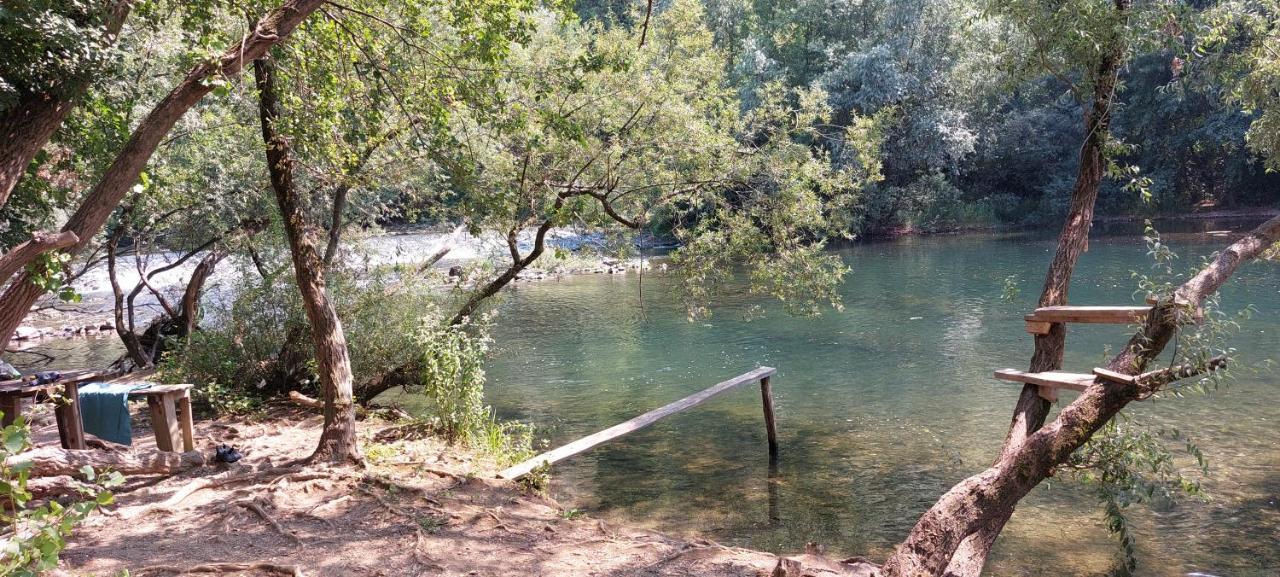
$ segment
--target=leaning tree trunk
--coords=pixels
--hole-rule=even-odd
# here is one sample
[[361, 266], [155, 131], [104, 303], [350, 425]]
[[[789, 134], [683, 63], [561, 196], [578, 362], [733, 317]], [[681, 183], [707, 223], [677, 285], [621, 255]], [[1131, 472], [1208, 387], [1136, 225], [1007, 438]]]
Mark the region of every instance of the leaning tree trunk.
[[[0, 208], [5, 205], [10, 195], [36, 155], [53, 136], [75, 105], [75, 100], [85, 92], [91, 84], [92, 78], [78, 77], [65, 80], [55, 92], [44, 92], [26, 95], [0, 117]], [[105, 9], [110, 10], [105, 22], [104, 36], [108, 44], [113, 44], [131, 8], [132, 0], [120, 0]], [[0, 284], [8, 279], [8, 275], [0, 276]]]
[[[1118, 46], [1098, 63], [1098, 68], [1092, 72], [1095, 79], [1091, 106], [1084, 113], [1085, 138], [1082, 145], [1076, 182], [1073, 187], [1070, 210], [1059, 237], [1056, 252], [1047, 272], [1038, 307], [1066, 305], [1071, 278], [1080, 254], [1086, 250], [1097, 197], [1105, 171], [1104, 147], [1108, 138], [1118, 71], [1122, 60], [1123, 47]], [[986, 558], [1012, 512], [1012, 507], [1007, 515], [997, 516], [967, 537], [953, 555], [946, 572], [947, 577], [976, 577], [981, 574]], [[1052, 405], [1039, 395], [1039, 387], [1029, 384], [1024, 386], [1016, 405], [1010, 427], [1001, 451], [1001, 458], [1006, 457], [1043, 425]], [[1029, 372], [1061, 370], [1065, 348], [1066, 324], [1054, 323], [1047, 334], [1036, 334]], [[1128, 0], [1119, 0], [1114, 4], [1117, 10], [1128, 10]]]
[[315, 239], [306, 220], [304, 203], [297, 191], [293, 176], [293, 162], [289, 140], [274, 129], [282, 110], [275, 90], [273, 62], [268, 55], [254, 61], [255, 78], [259, 93], [260, 117], [271, 184], [275, 194], [290, 247], [297, 282], [311, 330], [318, 373], [322, 386], [324, 399], [324, 426], [318, 446], [312, 458], [340, 462], [358, 462], [362, 460], [355, 433], [355, 414], [352, 387], [353, 378], [342, 324], [332, 304], [328, 299], [323, 276], [324, 264]]
[[[955, 551], [967, 537], [999, 520], [1009, 518], [1020, 499], [1047, 478], [1093, 435], [1129, 403], [1154, 395], [1170, 382], [1216, 368], [1223, 361], [1213, 360], [1203, 366], [1177, 368], [1127, 382], [1095, 381], [1075, 401], [1063, 409], [1055, 419], [1006, 452], [993, 466], [957, 484], [920, 518], [910, 534], [881, 568], [883, 577], [939, 575], [946, 570]], [[1266, 222], [1219, 253], [1200, 272], [1154, 306], [1144, 324], [1106, 368], [1125, 375], [1140, 375], [1150, 361], [1160, 354], [1182, 324], [1198, 321], [1204, 300], [1216, 292], [1242, 264], [1256, 258], [1280, 240], [1280, 216]]]
[[[185, 113], [214, 88], [213, 78], [234, 77], [246, 63], [263, 55], [268, 48], [284, 40], [306, 16], [324, 4], [324, 0], [288, 0], [260, 20], [254, 30], [231, 46], [218, 58], [202, 62], [193, 68], [181, 83], [159, 102], [133, 132], [127, 143], [63, 228], [77, 236], [78, 242], [66, 250], [76, 254], [89, 244], [119, 203], [135, 183], [155, 150], [167, 133]], [[6, 347], [14, 331], [43, 292], [25, 272], [16, 278], [0, 299], [0, 350]]]

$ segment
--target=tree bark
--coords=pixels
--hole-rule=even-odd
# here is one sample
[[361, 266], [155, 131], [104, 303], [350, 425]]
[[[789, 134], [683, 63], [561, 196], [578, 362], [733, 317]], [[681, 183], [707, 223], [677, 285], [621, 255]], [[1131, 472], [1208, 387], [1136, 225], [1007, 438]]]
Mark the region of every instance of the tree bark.
[[274, 84], [274, 65], [269, 55], [254, 61], [255, 78], [259, 94], [259, 111], [269, 173], [289, 243], [297, 282], [311, 330], [318, 373], [322, 386], [325, 406], [323, 431], [317, 449], [311, 458], [339, 462], [362, 462], [355, 432], [355, 414], [352, 387], [353, 380], [345, 337], [341, 322], [332, 304], [328, 299], [323, 276], [324, 264], [315, 239], [307, 224], [303, 199], [298, 194], [293, 175], [293, 162], [290, 143], [285, 136], [276, 132], [275, 123], [280, 118], [281, 108]]
[[[1154, 394], [1173, 379], [1191, 375], [1196, 371], [1179, 371], [1169, 377], [1124, 383], [1097, 380], [1072, 403], [1063, 409], [1055, 420], [1031, 434], [1001, 457], [993, 466], [957, 484], [920, 518], [910, 534], [883, 566], [881, 575], [887, 577], [943, 574], [962, 541], [994, 520], [1008, 517], [1020, 499], [1047, 478], [1096, 432], [1128, 404]], [[1149, 362], [1160, 354], [1181, 325], [1198, 320], [1204, 300], [1218, 290], [1242, 264], [1257, 257], [1280, 240], [1280, 216], [1268, 221], [1222, 251], [1197, 274], [1154, 306], [1143, 326], [1108, 364], [1107, 369], [1127, 375], [1139, 375]], [[1210, 370], [1216, 367], [1211, 362], [1200, 370]]]
[[[1073, 187], [1069, 213], [1060, 233], [1054, 258], [1049, 267], [1038, 303], [1039, 307], [1067, 305], [1071, 278], [1080, 255], [1086, 251], [1097, 197], [1105, 171], [1104, 147], [1108, 138], [1116, 85], [1125, 47], [1120, 45], [1102, 58], [1093, 72], [1093, 95], [1091, 105], [1084, 113], [1083, 124], [1085, 138], [1082, 144], [1076, 181]], [[996, 539], [1013, 512], [1011, 507], [1007, 514], [989, 520], [965, 539], [952, 557], [946, 573], [947, 577], [978, 577]], [[1043, 425], [1050, 411], [1051, 403], [1040, 396], [1038, 386], [1027, 384], [1023, 389], [1016, 404], [1010, 427], [1001, 450], [1001, 458], [1006, 457]], [[1048, 333], [1034, 336], [1034, 349], [1029, 368], [1029, 372], [1041, 372], [1061, 369], [1065, 348], [1066, 324], [1054, 323]], [[1115, 10], [1128, 11], [1130, 0], [1115, 0]]]
[[48, 233], [44, 232], [36, 232], [31, 240], [21, 243], [0, 257], [0, 287], [20, 269], [31, 262], [44, 253], [65, 248], [76, 244], [79, 240], [75, 233], [71, 232]]
[[160, 451], [143, 451], [121, 452], [69, 450], [51, 447], [42, 447], [6, 458], [6, 466], [14, 466], [28, 461], [32, 466], [31, 473], [32, 477], [43, 477], [65, 475], [80, 477], [83, 466], [90, 466], [97, 470], [107, 469], [127, 475], [150, 474], [171, 474], [206, 465], [205, 460], [199, 451], [183, 453]]
[[[93, 238], [119, 203], [135, 183], [154, 151], [168, 132], [185, 113], [214, 88], [212, 80], [222, 77], [230, 78], [236, 76], [247, 62], [259, 58], [268, 48], [284, 40], [304, 18], [323, 4], [325, 0], [289, 0], [260, 20], [254, 30], [226, 50], [219, 58], [199, 64], [192, 69], [181, 83], [159, 102], [133, 132], [127, 143], [64, 227], [63, 231], [75, 233], [79, 241], [67, 250], [74, 254], [82, 250]], [[24, 273], [9, 288], [0, 299], [0, 349], [6, 348], [13, 332], [42, 293]]]
[[[0, 117], [0, 208], [4, 205], [36, 155], [54, 135], [74, 106], [76, 101], [91, 85], [93, 78], [73, 78], [65, 81], [56, 94], [44, 92], [24, 95], [17, 104]], [[131, 0], [112, 2], [105, 26], [105, 35], [108, 41], [113, 43], [129, 13], [132, 4]], [[0, 284], [7, 280], [8, 274], [0, 277]]]
[[118, 280], [117, 273], [117, 247], [125, 230], [122, 225], [111, 235], [107, 242], [107, 256], [108, 276], [114, 299], [113, 307], [116, 332], [125, 348], [128, 359], [135, 367], [148, 368], [152, 366], [152, 359], [144, 353], [142, 346], [132, 324], [125, 319], [125, 296]]

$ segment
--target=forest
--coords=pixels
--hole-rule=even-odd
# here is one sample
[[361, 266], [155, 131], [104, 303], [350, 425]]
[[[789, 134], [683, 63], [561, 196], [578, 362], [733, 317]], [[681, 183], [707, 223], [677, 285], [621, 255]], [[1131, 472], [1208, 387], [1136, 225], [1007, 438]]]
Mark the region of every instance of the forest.
[[1271, 575], [1280, 570], [1280, 436], [1268, 425], [1280, 277], [1280, 3], [1275, 0], [799, 0], [7, 0], [0, 8], [0, 405], [0, 575], [879, 575]]

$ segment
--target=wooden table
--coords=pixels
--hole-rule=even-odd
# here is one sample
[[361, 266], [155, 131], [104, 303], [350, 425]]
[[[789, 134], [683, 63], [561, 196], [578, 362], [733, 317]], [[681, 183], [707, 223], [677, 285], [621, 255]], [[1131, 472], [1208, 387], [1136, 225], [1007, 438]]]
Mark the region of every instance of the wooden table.
[[71, 371], [63, 374], [60, 380], [45, 384], [35, 384], [34, 381], [14, 380], [0, 382], [0, 409], [3, 413], [2, 424], [6, 426], [13, 424], [22, 411], [22, 399], [26, 397], [34, 397], [40, 392], [53, 393], [61, 388], [64, 400], [56, 403], [55, 414], [61, 444], [64, 449], [86, 449], [83, 427], [78, 399], [78, 387], [80, 383], [101, 378], [100, 372], [92, 371]]
[[[81, 383], [93, 380], [101, 380], [102, 374], [94, 371], [64, 372], [62, 380], [42, 385], [17, 380], [0, 382], [0, 409], [3, 413], [3, 425], [7, 426], [13, 423], [21, 413], [23, 397], [34, 397], [41, 392], [51, 393], [60, 389], [67, 402], [57, 402], [55, 409], [55, 414], [62, 447], [66, 449], [86, 449], [81, 409], [78, 400], [78, 388]], [[184, 452], [194, 450], [193, 418], [190, 392], [192, 384], [157, 384], [129, 391], [129, 396], [146, 398], [156, 439], [157, 448], [163, 451], [176, 451], [176, 441], [181, 439]], [[122, 382], [122, 378], [111, 382]]]

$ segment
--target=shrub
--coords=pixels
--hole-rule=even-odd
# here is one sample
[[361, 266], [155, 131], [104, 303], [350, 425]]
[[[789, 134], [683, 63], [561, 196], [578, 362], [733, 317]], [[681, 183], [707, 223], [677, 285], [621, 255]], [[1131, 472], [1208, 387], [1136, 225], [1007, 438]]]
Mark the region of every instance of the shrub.
[[487, 319], [482, 317], [477, 321], [460, 325], [450, 325], [437, 307], [431, 306], [425, 312], [423, 321], [415, 334], [415, 342], [420, 355], [419, 370], [422, 392], [428, 402], [427, 417], [431, 425], [449, 439], [467, 438], [481, 430], [489, 411], [483, 404], [483, 389], [485, 374], [482, 366], [490, 340], [487, 333]]
[[[293, 277], [284, 274], [266, 278], [247, 271], [229, 291], [234, 297], [222, 308], [211, 308], [203, 326], [162, 363], [167, 377], [197, 384], [196, 398], [215, 413], [238, 413], [255, 408], [265, 397], [295, 389], [315, 391], [314, 353], [308, 325]], [[363, 271], [359, 282], [351, 272], [336, 271], [327, 278], [330, 297], [342, 320], [353, 372], [357, 380], [388, 371], [414, 357], [420, 349], [419, 327], [441, 299], [449, 297], [445, 291], [433, 289], [433, 283], [416, 276], [400, 278], [392, 268]]]

